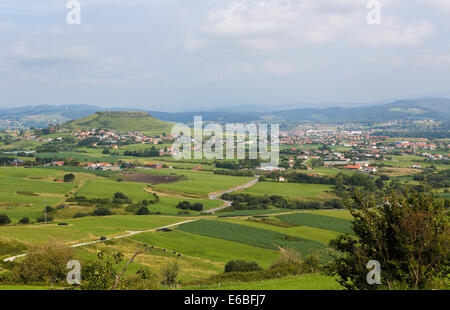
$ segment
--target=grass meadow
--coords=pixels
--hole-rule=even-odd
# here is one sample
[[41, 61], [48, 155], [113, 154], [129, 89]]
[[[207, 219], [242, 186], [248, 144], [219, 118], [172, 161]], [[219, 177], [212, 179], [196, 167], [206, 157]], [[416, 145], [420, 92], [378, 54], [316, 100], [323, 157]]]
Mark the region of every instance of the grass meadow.
[[203, 197], [207, 197], [209, 193], [223, 191], [249, 182], [255, 178], [251, 177], [244, 177], [234, 176], [218, 175], [211, 172], [182, 170], [173, 169], [151, 170], [142, 169], [138, 171], [153, 174], [173, 175], [184, 176], [184, 179], [173, 183], [161, 184], [152, 186], [154, 189], [169, 192], [179, 193]]
[[343, 289], [334, 278], [321, 274], [301, 274], [303, 275], [289, 276], [281, 278], [250, 282], [239, 282], [209, 285], [195, 286], [184, 287], [184, 289], [199, 290], [339, 290]]
[[177, 229], [182, 231], [204, 236], [222, 239], [246, 244], [266, 249], [275, 250], [279, 250], [279, 247], [288, 248], [292, 248], [296, 250], [301, 254], [305, 256], [312, 253], [322, 254], [320, 253], [327, 248], [324, 244], [310, 240], [283, 234], [272, 230], [263, 229], [254, 227], [221, 221], [209, 220], [199, 220], [199, 221], [187, 223], [179, 226]]
[[351, 221], [349, 220], [335, 217], [304, 212], [299, 213], [282, 215], [275, 216], [284, 222], [298, 225], [319, 228], [321, 229], [334, 231], [339, 233], [348, 234], [354, 234], [351, 227]]
[[157, 232], [145, 233], [133, 236], [131, 239], [156, 246], [162, 248], [166, 248], [172, 251], [176, 251], [185, 255], [196, 257], [208, 261], [220, 262], [223, 267], [227, 261], [238, 259], [254, 261], [266, 268], [279, 257], [279, 252], [272, 250], [265, 249], [231, 241], [212, 237], [189, 233], [177, 230], [170, 232]]
[[266, 182], [261, 182], [251, 187], [242, 191], [245, 193], [256, 195], [278, 195], [283, 196], [288, 198], [301, 199], [310, 199], [312, 198], [321, 200], [326, 199], [334, 198], [334, 194], [326, 193], [334, 188], [330, 185], [314, 184], [290, 183]]

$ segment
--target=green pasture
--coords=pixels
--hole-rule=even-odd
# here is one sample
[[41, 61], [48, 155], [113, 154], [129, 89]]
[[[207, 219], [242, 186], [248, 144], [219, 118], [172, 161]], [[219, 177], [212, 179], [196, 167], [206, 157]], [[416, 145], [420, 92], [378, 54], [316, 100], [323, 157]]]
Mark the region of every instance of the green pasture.
[[232, 223], [261, 229], [268, 230], [291, 236], [314, 241], [319, 242], [327, 246], [331, 240], [337, 237], [339, 233], [329, 230], [306, 226], [282, 227], [261, 222], [255, 222], [246, 220], [238, 219], [226, 219], [222, 220], [228, 223]]
[[315, 184], [291, 183], [272, 182], [260, 182], [249, 188], [244, 189], [242, 192], [255, 195], [278, 195], [290, 198], [308, 199], [311, 198], [320, 199], [324, 199], [333, 198], [335, 195], [325, 192], [333, 190], [333, 186], [329, 185]]
[[[81, 196], [85, 196], [89, 198], [112, 198], [116, 192], [122, 192], [129, 197], [132, 198], [134, 203], [144, 200], [152, 200], [153, 198], [152, 194], [144, 190], [150, 184], [135, 182], [118, 182], [112, 179], [105, 178], [90, 179], [77, 191], [77, 195]], [[180, 201], [187, 200], [193, 203], [199, 202], [203, 204], [205, 210], [219, 207], [222, 203], [220, 201], [205, 199], [191, 199], [160, 196], [160, 200], [158, 203], [148, 206], [148, 209], [152, 212], [160, 212], [164, 214], [170, 214], [174, 215], [181, 211], [181, 209], [177, 209], [176, 207]], [[198, 214], [198, 212], [192, 211], [188, 211], [193, 214]]]
[[279, 250], [278, 246], [285, 248], [292, 248], [296, 250], [301, 254], [305, 256], [311, 253], [319, 253], [326, 249], [327, 247], [321, 243], [306, 239], [295, 237], [270, 230], [252, 227], [245, 225], [236, 224], [223, 221], [207, 220], [199, 220], [199, 221], [187, 223], [179, 226], [178, 230], [204, 236], [207, 236], [242, 243], [262, 248], [273, 250]]
[[340, 233], [349, 234], [353, 234], [351, 223], [351, 221], [346, 219], [304, 212], [291, 214], [281, 215], [275, 216], [279, 219], [285, 222], [303, 226], [314, 227], [322, 229], [334, 231]]
[[56, 178], [62, 178], [64, 174], [56, 170], [35, 168], [31, 169], [21, 168], [0, 168], [0, 212], [9, 216], [13, 223], [26, 216], [32, 219], [36, 218], [42, 215], [43, 208], [47, 205], [54, 205], [60, 202], [64, 197], [64, 195], [74, 189], [77, 183], [58, 183], [52, 180]]
[[156, 246], [160, 248], [166, 248], [171, 251], [175, 251], [184, 255], [195, 257], [210, 261], [219, 262], [224, 264], [231, 260], [241, 259], [243, 260], [254, 261], [266, 268], [279, 257], [279, 253], [276, 251], [265, 249], [231, 241], [179, 231], [173, 231], [171, 232], [159, 232], [145, 233], [133, 236], [131, 239]]
[[53, 240], [57, 240], [69, 243], [75, 243], [79, 241], [88, 241], [95, 240], [102, 236], [114, 236], [124, 234], [128, 231], [134, 231], [149, 230], [186, 220], [186, 218], [175, 217], [153, 216], [119, 215], [114, 216], [98, 217], [89, 217], [64, 220], [70, 226], [58, 226], [56, 223], [52, 224], [6, 226], [0, 227], [0, 239], [8, 239], [20, 241], [27, 244], [40, 243], [44, 243]]
[[139, 169], [139, 172], [162, 175], [173, 175], [182, 176], [185, 178], [176, 182], [165, 184], [160, 184], [152, 186], [154, 189], [170, 192], [175, 192], [206, 197], [209, 193], [223, 191], [249, 182], [255, 178], [251, 177], [245, 177], [235, 176], [219, 175], [203, 171], [195, 171], [172, 169], [151, 170], [147, 169]]
[[301, 274], [303, 275], [289, 276], [280, 278], [261, 281], [249, 282], [237, 282], [220, 284], [196, 286], [191, 286], [183, 287], [183, 289], [192, 290], [342, 290], [342, 288], [333, 277], [328, 276], [321, 274]]
[[[179, 252], [174, 255], [173, 250], [165, 251], [157, 245], [151, 250], [138, 256], [128, 267], [124, 276], [134, 275], [141, 269], [146, 267], [150, 269], [153, 273], [160, 274], [163, 268], [168, 264], [176, 261], [180, 267], [180, 271], [177, 280], [184, 282], [203, 279], [223, 271], [223, 263], [220, 263], [187, 255], [181, 251], [181, 258], [177, 256]], [[119, 251], [124, 255], [124, 260], [118, 264], [113, 266], [119, 273], [135, 252], [138, 242], [125, 237], [124, 239], [118, 239], [104, 243], [98, 243], [75, 249], [76, 253], [78, 259], [85, 262], [97, 260], [97, 253], [101, 250], [105, 256], [111, 258], [113, 254]]]
[[353, 220], [353, 216], [350, 214], [349, 210], [345, 209], [339, 209], [341, 210], [336, 209], [333, 209], [329, 210], [309, 210], [304, 212], [315, 214], [322, 215], [339, 218], [347, 220]]

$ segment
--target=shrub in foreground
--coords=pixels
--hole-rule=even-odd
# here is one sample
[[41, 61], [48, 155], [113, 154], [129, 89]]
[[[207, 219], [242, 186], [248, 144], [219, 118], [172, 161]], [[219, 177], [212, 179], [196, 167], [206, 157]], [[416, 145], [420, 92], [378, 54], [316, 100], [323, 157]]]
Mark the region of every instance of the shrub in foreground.
[[150, 213], [149, 209], [146, 207], [144, 206], [140, 208], [139, 209], [136, 213], [136, 215], [149, 215]]
[[4, 225], [12, 223], [11, 222], [10, 218], [5, 214], [0, 214], [0, 225]]
[[96, 216], [105, 216], [112, 215], [112, 213], [110, 209], [106, 207], [99, 207], [93, 211], [93, 215]]
[[225, 273], [234, 272], [248, 272], [259, 271], [263, 269], [255, 262], [249, 262], [241, 260], [232, 260], [225, 265]]

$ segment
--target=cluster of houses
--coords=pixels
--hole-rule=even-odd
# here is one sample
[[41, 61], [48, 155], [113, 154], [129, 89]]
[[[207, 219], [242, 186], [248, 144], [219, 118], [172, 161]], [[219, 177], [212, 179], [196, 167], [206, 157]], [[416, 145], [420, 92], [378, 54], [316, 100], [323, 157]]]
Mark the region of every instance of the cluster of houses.
[[102, 162], [99, 162], [95, 163], [87, 163], [86, 166], [87, 169], [96, 170], [103, 170], [118, 171], [121, 169], [121, 165], [117, 163], [110, 163]]
[[[106, 142], [111, 145], [112, 148], [118, 148], [119, 142], [131, 142], [139, 144], [158, 144], [172, 141], [176, 138], [173, 136], [162, 136], [150, 137], [145, 135], [141, 132], [121, 132], [113, 130], [93, 128], [89, 130], [75, 130], [74, 136], [82, 140], [85, 139], [94, 137], [99, 139], [101, 141]], [[93, 142], [92, 146], [97, 146], [97, 144]]]
[[378, 170], [374, 167], [371, 167], [369, 161], [357, 161], [353, 162], [352, 163], [350, 159], [344, 159], [346, 160], [332, 161], [325, 161], [324, 163], [324, 167], [329, 168], [341, 168], [347, 170], [359, 171], [368, 172], [375, 172]]

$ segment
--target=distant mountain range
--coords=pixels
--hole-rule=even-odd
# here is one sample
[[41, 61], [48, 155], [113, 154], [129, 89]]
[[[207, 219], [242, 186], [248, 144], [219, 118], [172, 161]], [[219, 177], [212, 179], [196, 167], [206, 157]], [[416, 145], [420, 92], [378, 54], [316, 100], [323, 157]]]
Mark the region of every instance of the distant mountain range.
[[[394, 120], [414, 120], [431, 119], [441, 121], [450, 121], [450, 99], [442, 98], [429, 98], [427, 99], [401, 100], [385, 104], [358, 107], [304, 108], [267, 112], [252, 106], [247, 106], [245, 110], [232, 111], [234, 109], [215, 111], [173, 112], [164, 112], [133, 109], [138, 111], [147, 112], [152, 116], [162, 121], [192, 123], [195, 115], [201, 115], [205, 121], [222, 123], [259, 121], [264, 122], [293, 123], [306, 122], [339, 123], [347, 122], [370, 123], [384, 122]], [[40, 106], [30, 106], [18, 108], [0, 109], [0, 128], [14, 127], [10, 124], [17, 124], [24, 126], [44, 127], [51, 123], [64, 123], [68, 121], [85, 117], [101, 111], [129, 111], [131, 108], [101, 108], [89, 105], [64, 105], [58, 106], [42, 105]], [[252, 108], [255, 110], [249, 111], [244, 111]]]

